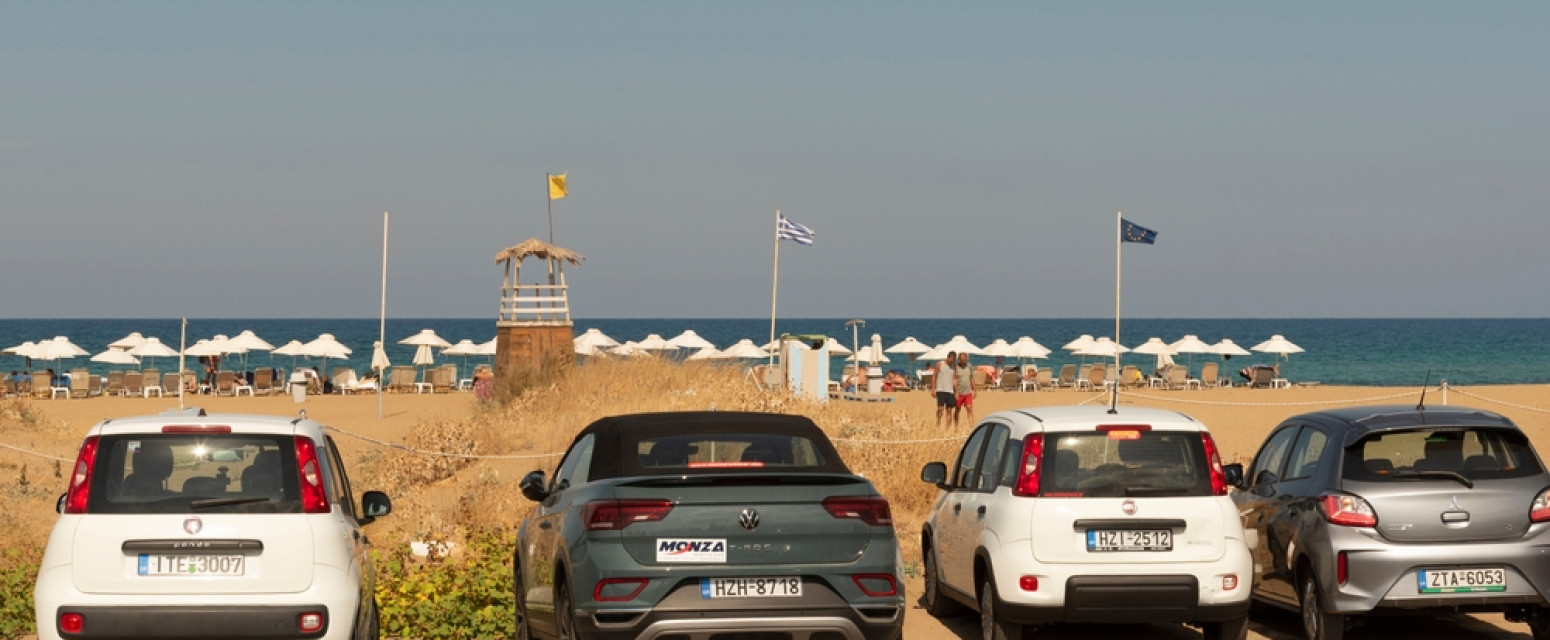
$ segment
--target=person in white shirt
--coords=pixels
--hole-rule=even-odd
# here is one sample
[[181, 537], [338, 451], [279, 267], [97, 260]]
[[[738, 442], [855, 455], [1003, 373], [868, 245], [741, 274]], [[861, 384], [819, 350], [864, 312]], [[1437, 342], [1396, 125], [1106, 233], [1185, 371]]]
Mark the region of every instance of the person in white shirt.
[[939, 429], [943, 424], [943, 419], [951, 414], [956, 407], [956, 397], [954, 391], [954, 366], [956, 359], [956, 352], [950, 352], [947, 358], [933, 365], [932, 370], [937, 403], [937, 425]]

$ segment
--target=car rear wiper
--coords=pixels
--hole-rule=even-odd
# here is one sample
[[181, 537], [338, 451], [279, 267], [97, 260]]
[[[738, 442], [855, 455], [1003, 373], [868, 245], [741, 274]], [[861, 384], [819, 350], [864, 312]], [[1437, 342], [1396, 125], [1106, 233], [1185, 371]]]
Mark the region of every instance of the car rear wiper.
[[1390, 475], [1391, 478], [1402, 479], [1447, 479], [1454, 480], [1462, 484], [1467, 488], [1473, 488], [1473, 481], [1459, 473], [1454, 471], [1440, 470], [1435, 470], [1431, 471], [1425, 471], [1402, 473], [1394, 473]]
[[217, 498], [201, 499], [192, 501], [189, 506], [196, 509], [254, 503], [271, 501], [271, 498], [263, 497], [233, 497], [229, 498]]

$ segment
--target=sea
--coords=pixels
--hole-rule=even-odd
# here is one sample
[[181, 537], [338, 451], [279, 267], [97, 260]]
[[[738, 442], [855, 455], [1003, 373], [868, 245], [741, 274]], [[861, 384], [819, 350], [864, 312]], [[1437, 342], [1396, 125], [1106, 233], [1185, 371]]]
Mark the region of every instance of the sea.
[[[1261, 353], [1224, 359], [1217, 355], [1181, 354], [1174, 357], [1196, 374], [1204, 362], [1221, 362], [1224, 375], [1250, 365], [1280, 363], [1282, 375], [1292, 381], [1364, 386], [1419, 386], [1447, 380], [1452, 385], [1530, 384], [1550, 383], [1550, 319], [1261, 319], [1126, 319], [1120, 325], [1120, 343], [1133, 348], [1154, 336], [1171, 343], [1189, 333], [1212, 345], [1227, 337], [1246, 350], [1279, 334], [1304, 350], [1287, 356]], [[958, 319], [942, 318], [876, 318], [855, 327], [856, 341], [868, 346], [876, 333], [886, 348], [910, 336], [931, 346], [961, 335], [981, 348], [998, 338], [1011, 342], [1026, 335], [1053, 351], [1048, 358], [1034, 361], [1042, 367], [1093, 361], [1062, 350], [1062, 346], [1082, 335], [1114, 337], [1113, 318]], [[188, 319], [187, 344], [219, 334], [233, 336], [247, 329], [277, 347], [293, 339], [306, 342], [328, 332], [355, 352], [346, 361], [330, 360], [326, 366], [349, 365], [365, 373], [379, 332], [379, 319], [221, 319]], [[74, 319], [0, 319], [0, 348], [63, 336], [93, 355], [132, 332], [156, 337], [176, 350], [180, 337], [181, 319]], [[770, 340], [769, 318], [601, 318], [575, 320], [576, 336], [593, 327], [620, 342], [643, 339], [653, 333], [668, 339], [690, 328], [720, 348], [747, 337], [761, 346]], [[427, 328], [453, 343], [466, 338], [480, 344], [495, 337], [495, 318], [389, 318], [385, 330], [389, 359], [396, 364], [410, 364], [415, 348], [397, 342]], [[845, 318], [778, 318], [776, 334], [824, 334], [850, 347], [854, 335]], [[247, 354], [247, 367], [320, 364], [307, 359], [258, 352]], [[87, 356], [60, 361], [34, 362], [33, 367], [66, 370], [84, 367], [103, 374], [116, 366], [90, 362]], [[0, 371], [21, 370], [26, 364], [20, 357], [0, 353]], [[437, 360], [468, 366], [491, 360], [487, 357], [438, 356]], [[1155, 363], [1154, 356], [1126, 354], [1122, 361], [1149, 370]], [[908, 355], [890, 354], [885, 369], [912, 369]], [[152, 364], [166, 371], [174, 367], [175, 358], [157, 358]], [[836, 380], [843, 362], [838, 356], [830, 361]], [[995, 357], [973, 357], [974, 364], [995, 364]]]

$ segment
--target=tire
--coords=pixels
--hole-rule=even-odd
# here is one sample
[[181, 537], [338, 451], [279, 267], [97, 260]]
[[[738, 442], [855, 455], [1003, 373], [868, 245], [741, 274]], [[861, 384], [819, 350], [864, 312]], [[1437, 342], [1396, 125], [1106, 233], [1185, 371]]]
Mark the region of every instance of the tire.
[[520, 565], [515, 565], [513, 586], [514, 594], [514, 629], [513, 640], [532, 640], [532, 634], [529, 623], [525, 599], [526, 591], [522, 576], [522, 571]]
[[555, 619], [557, 635], [557, 640], [579, 640], [569, 587], [567, 583], [562, 581], [557, 581], [555, 588]]
[[1304, 637], [1308, 640], [1342, 640], [1345, 632], [1345, 615], [1329, 613], [1313, 570], [1309, 569], [1304, 572], [1299, 593], [1299, 605]]
[[1528, 619], [1528, 625], [1534, 640], [1550, 640], [1550, 608], [1536, 606], [1530, 609]]
[[1203, 635], [1203, 640], [1246, 640], [1249, 624], [1249, 619], [1246, 615], [1239, 618], [1222, 621], [1206, 622], [1201, 624]]
[[941, 590], [940, 576], [937, 555], [928, 544], [923, 550], [923, 563], [924, 567], [922, 603], [926, 612], [935, 617], [939, 618], [948, 617], [962, 613], [963, 609], [961, 604], [944, 595]]
[[993, 579], [988, 576], [981, 586], [979, 599], [980, 607], [980, 615], [983, 640], [1021, 640], [1023, 635], [1023, 625], [1011, 622], [997, 614], [995, 609], [996, 595]]
[[379, 608], [374, 598], [372, 599], [370, 614], [368, 620], [366, 633], [361, 637], [365, 640], [379, 640], [380, 636], [380, 625]]

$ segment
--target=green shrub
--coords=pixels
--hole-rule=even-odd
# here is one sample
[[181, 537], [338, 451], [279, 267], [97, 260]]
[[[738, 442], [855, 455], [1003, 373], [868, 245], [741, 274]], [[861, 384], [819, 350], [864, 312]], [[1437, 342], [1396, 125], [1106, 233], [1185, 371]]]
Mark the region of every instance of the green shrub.
[[422, 639], [509, 638], [515, 633], [511, 553], [515, 543], [515, 532], [507, 530], [469, 531], [467, 544], [449, 558], [432, 557], [424, 559], [413, 558], [406, 546], [385, 553], [376, 552], [377, 581], [376, 586], [381, 629], [384, 636]]
[[0, 557], [0, 638], [16, 638], [35, 633], [33, 590], [37, 575], [39, 557], [35, 550], [29, 553], [19, 549], [6, 549]]

